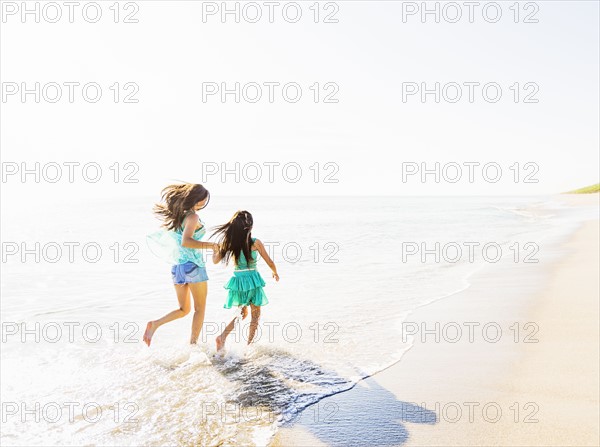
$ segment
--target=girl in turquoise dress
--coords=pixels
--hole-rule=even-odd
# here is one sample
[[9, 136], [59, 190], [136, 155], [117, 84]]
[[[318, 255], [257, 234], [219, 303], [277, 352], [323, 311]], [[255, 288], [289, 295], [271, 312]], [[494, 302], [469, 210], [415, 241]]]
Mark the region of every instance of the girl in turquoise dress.
[[194, 311], [190, 343], [195, 344], [199, 336], [203, 324], [205, 311], [208, 278], [201, 249], [218, 249], [218, 244], [200, 241], [206, 232], [204, 225], [196, 212], [206, 207], [210, 198], [209, 192], [200, 184], [182, 184], [180, 185], [171, 185], [163, 189], [162, 194], [163, 203], [157, 204], [154, 210], [157, 215], [164, 220], [163, 230], [148, 236], [147, 243], [152, 252], [161, 258], [172, 264], [171, 274], [178, 300], [179, 308], [167, 314], [159, 319], [148, 322], [142, 339], [149, 347], [155, 330], [164, 324], [187, 315], [191, 311], [190, 300], [190, 292], [194, 301]]
[[[251, 307], [251, 321], [249, 330], [248, 345], [252, 342], [256, 333], [261, 311], [261, 307], [269, 303], [263, 289], [265, 283], [259, 272], [256, 270], [258, 253], [272, 270], [272, 276], [279, 282], [279, 276], [275, 265], [269, 256], [262, 242], [251, 236], [253, 221], [252, 215], [247, 211], [238, 211], [227, 224], [218, 226], [213, 234], [219, 236], [219, 249], [213, 252], [213, 260], [215, 264], [222, 261], [227, 264], [233, 256], [235, 265], [234, 274], [224, 286], [228, 291], [228, 296], [224, 308], [241, 307], [242, 318], [247, 317], [247, 306]], [[237, 317], [230, 322], [222, 333], [216, 338], [217, 351], [223, 349], [228, 335], [234, 328]]]

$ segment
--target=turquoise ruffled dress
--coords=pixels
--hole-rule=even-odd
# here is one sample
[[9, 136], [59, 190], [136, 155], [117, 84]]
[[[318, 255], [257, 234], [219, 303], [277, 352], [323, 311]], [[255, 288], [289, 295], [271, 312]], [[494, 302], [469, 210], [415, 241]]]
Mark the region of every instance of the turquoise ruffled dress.
[[[240, 257], [235, 267], [234, 274], [224, 286], [228, 291], [228, 296], [224, 308], [230, 308], [240, 306], [246, 306], [251, 304], [257, 306], [263, 306], [269, 303], [263, 288], [266, 284], [260, 274], [256, 269], [258, 255], [257, 251], [251, 251], [251, 255], [252, 259], [248, 263], [243, 252], [241, 252]], [[252, 243], [257, 239], [253, 238]]]

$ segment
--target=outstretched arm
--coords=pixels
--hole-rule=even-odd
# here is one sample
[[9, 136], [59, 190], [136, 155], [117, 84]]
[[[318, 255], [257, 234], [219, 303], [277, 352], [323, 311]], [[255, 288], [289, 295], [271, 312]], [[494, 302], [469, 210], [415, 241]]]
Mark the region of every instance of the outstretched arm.
[[276, 279], [274, 280], [279, 281], [279, 277], [275, 264], [270, 257], [267, 252], [265, 248], [263, 243], [260, 240], [256, 239], [254, 245], [256, 246], [257, 250], [261, 256], [265, 261], [272, 271], [272, 276]]

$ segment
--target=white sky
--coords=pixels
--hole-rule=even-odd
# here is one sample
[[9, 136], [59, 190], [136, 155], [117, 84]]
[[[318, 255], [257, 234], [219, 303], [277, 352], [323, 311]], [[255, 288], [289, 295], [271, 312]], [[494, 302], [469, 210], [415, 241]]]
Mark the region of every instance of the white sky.
[[[231, 17], [224, 25], [215, 15], [202, 22], [202, 2], [138, 1], [137, 24], [112, 23], [111, 1], [101, 3], [104, 17], [95, 25], [82, 20], [80, 10], [75, 11], [75, 23], [35, 23], [32, 16], [23, 24], [18, 16], [3, 15], [1, 26], [1, 82], [6, 83], [97, 82], [103, 87], [103, 98], [96, 104], [85, 103], [77, 89], [74, 104], [66, 102], [66, 86], [60, 103], [34, 103], [31, 94], [23, 105], [16, 94], [1, 104], [1, 146], [3, 163], [96, 162], [103, 168], [103, 179], [94, 185], [81, 180], [81, 172], [76, 170], [76, 182], [34, 183], [31, 175], [25, 184], [13, 175], [2, 185], [2, 200], [59, 193], [106, 196], [154, 194], [174, 179], [202, 182], [202, 162], [233, 163], [297, 162], [304, 171], [298, 183], [285, 182], [280, 167], [274, 170], [274, 184], [266, 181], [268, 170], [263, 164], [263, 179], [255, 184], [212, 175], [205, 183], [213, 195], [523, 195], [555, 193], [598, 182], [599, 172], [599, 15], [598, 2], [538, 2], [537, 23], [514, 23], [509, 2], [502, 2], [503, 17], [497, 24], [487, 23], [477, 8], [474, 23], [435, 23], [431, 17], [424, 24], [415, 16], [402, 23], [402, 2], [339, 2], [338, 23], [313, 23], [309, 2], [302, 2], [303, 18], [296, 24], [286, 22], [277, 8], [274, 23], [235, 23]], [[202, 83], [297, 82], [303, 87], [303, 98], [296, 104], [285, 103], [277, 89], [275, 103], [219, 103], [217, 97], [202, 103]], [[495, 105], [484, 101], [478, 88], [474, 103], [420, 102], [416, 96], [402, 103], [402, 83], [497, 82], [503, 89], [503, 98]], [[504, 169], [499, 183], [486, 183], [476, 168], [475, 182], [435, 183], [431, 175], [424, 184], [414, 175], [406, 184], [401, 181], [401, 163], [496, 162]], [[134, 161], [139, 167], [136, 184], [113, 183], [109, 166]], [[113, 103], [110, 86], [116, 82], [138, 84], [137, 104]], [[312, 103], [311, 84], [337, 83], [339, 104]], [[513, 103], [511, 84], [537, 83], [538, 104]], [[514, 183], [510, 166], [519, 161], [522, 175], [533, 171], [522, 166], [529, 161], [539, 166], [538, 183]], [[336, 184], [315, 182], [310, 166], [319, 161], [322, 176], [333, 171], [322, 166], [333, 161], [339, 168]]]

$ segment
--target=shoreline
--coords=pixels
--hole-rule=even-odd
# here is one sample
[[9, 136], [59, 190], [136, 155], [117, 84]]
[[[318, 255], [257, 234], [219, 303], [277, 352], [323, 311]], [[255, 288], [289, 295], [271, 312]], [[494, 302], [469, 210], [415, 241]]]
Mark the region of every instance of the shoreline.
[[[512, 264], [496, 265], [474, 274], [469, 289], [417, 309], [409, 316], [406, 328], [417, 333], [412, 348], [404, 354], [400, 361], [357, 384], [350, 390], [325, 398], [302, 412], [291, 425], [282, 426], [271, 442], [272, 446], [370, 445], [598, 445], [598, 220], [584, 222], [563, 240], [543, 246], [550, 258], [537, 264]], [[571, 207], [598, 205], [598, 196], [558, 196]], [[499, 327], [501, 332], [499, 338], [493, 333]], [[487, 332], [480, 331], [487, 324]]]

